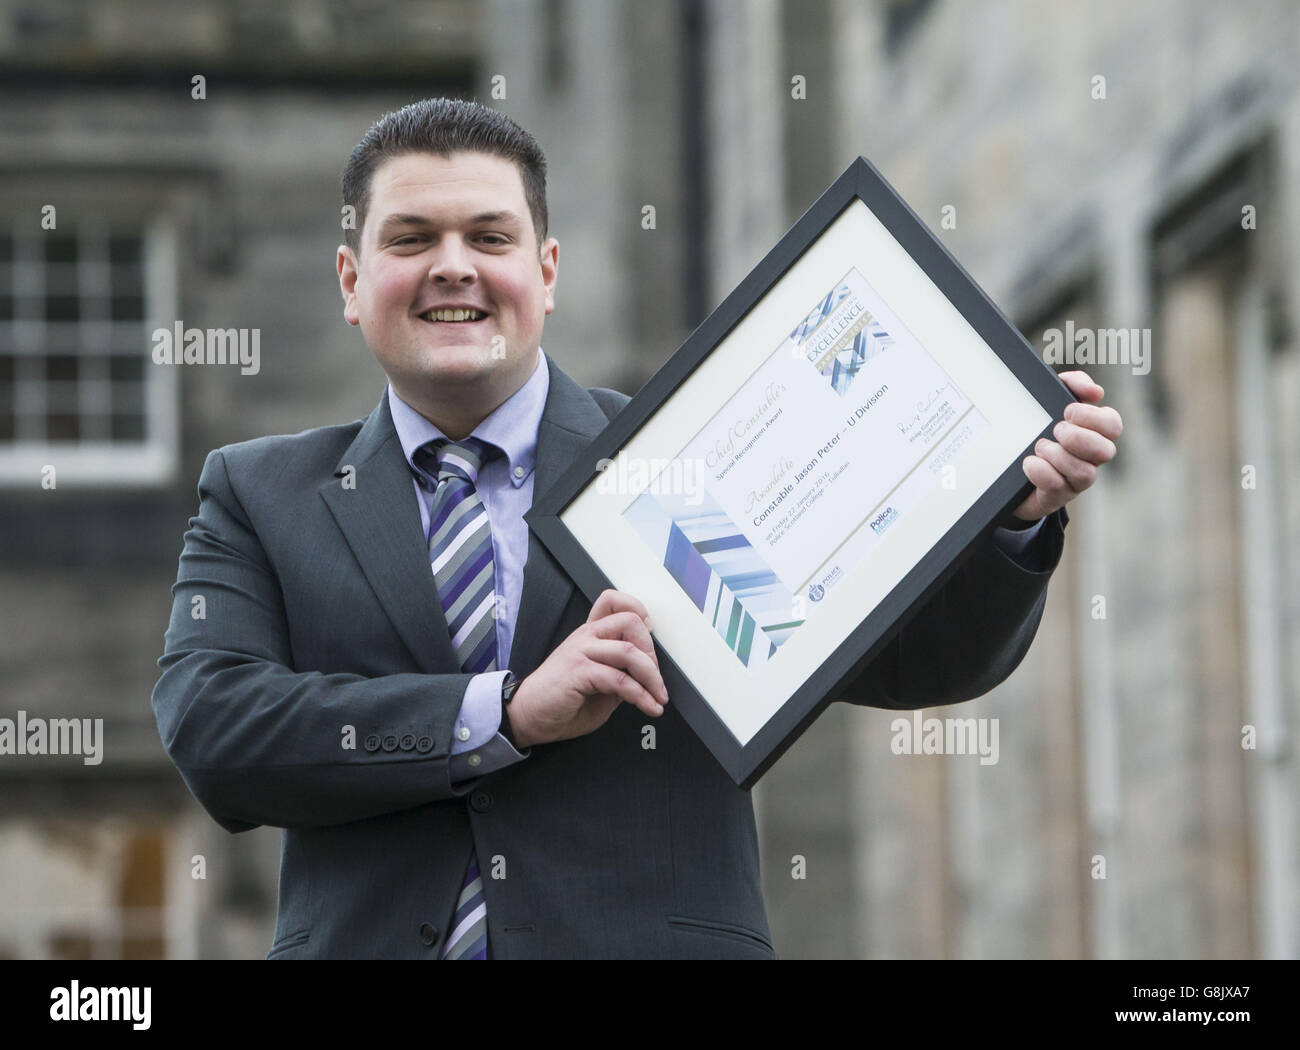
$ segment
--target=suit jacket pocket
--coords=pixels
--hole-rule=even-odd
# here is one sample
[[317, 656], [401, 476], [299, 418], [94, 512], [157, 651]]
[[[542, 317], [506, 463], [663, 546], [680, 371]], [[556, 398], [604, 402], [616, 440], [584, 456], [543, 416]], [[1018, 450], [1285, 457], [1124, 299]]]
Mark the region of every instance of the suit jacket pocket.
[[[672, 930], [703, 938], [710, 938], [720, 941], [726, 941], [740, 949], [739, 957], [758, 957], [775, 958], [775, 950], [768, 938], [758, 932], [737, 924], [669, 914], [667, 921]], [[733, 949], [727, 957], [738, 955]]]

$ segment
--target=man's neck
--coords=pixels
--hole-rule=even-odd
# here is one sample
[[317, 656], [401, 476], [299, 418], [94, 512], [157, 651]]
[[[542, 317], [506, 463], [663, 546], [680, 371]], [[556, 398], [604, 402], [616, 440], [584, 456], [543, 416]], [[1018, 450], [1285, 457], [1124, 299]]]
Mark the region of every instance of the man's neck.
[[497, 406], [493, 406], [486, 410], [467, 410], [464, 405], [457, 406], [431, 405], [409, 399], [399, 391], [398, 395], [447, 437], [454, 441], [462, 440], [471, 434], [474, 430]]
[[[535, 371], [530, 370], [515, 381], [499, 396], [490, 392], [481, 400], [469, 398], [467, 391], [450, 399], [414, 395], [394, 385], [394, 391], [398, 397], [436, 427], [451, 440], [458, 441], [467, 437], [498, 407], [525, 385]], [[534, 367], [544, 367], [539, 361]]]

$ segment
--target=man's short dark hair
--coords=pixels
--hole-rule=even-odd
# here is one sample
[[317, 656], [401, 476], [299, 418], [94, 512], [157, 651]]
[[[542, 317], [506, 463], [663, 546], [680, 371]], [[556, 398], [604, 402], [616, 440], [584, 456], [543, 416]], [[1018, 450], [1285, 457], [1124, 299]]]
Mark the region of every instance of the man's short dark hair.
[[370, 127], [352, 153], [342, 176], [342, 203], [355, 207], [355, 228], [344, 228], [346, 242], [357, 253], [369, 205], [372, 177], [378, 167], [391, 158], [409, 153], [430, 153], [445, 157], [463, 151], [493, 154], [513, 162], [518, 169], [539, 245], [546, 239], [548, 226], [546, 195], [546, 159], [536, 140], [508, 116], [474, 102], [448, 98], [424, 99], [383, 115]]

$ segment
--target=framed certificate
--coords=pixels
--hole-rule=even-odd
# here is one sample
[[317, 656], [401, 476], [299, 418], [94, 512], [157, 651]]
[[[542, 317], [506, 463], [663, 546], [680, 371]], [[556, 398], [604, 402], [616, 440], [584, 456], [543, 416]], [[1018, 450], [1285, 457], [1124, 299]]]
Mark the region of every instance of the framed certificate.
[[740, 787], [749, 788], [1031, 490], [1020, 463], [1074, 399], [1066, 387], [866, 159], [859, 156], [525, 515], [534, 532], [592, 601], [608, 586], [633, 594], [647, 606], [670, 700]]

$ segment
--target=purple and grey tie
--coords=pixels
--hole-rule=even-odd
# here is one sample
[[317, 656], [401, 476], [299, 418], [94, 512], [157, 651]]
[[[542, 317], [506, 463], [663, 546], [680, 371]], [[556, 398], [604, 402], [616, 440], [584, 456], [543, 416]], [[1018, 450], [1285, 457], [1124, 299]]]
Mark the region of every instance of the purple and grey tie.
[[[496, 599], [492, 538], [488, 515], [475, 487], [481, 465], [500, 451], [496, 447], [471, 437], [456, 443], [442, 438], [419, 448], [412, 457], [416, 465], [437, 483], [430, 512], [428, 549], [433, 572], [455, 654], [464, 672], [474, 674], [497, 670]], [[483, 885], [475, 851], [472, 847], [467, 870], [442, 958], [450, 960], [485, 960], [487, 956], [487, 924]]]

